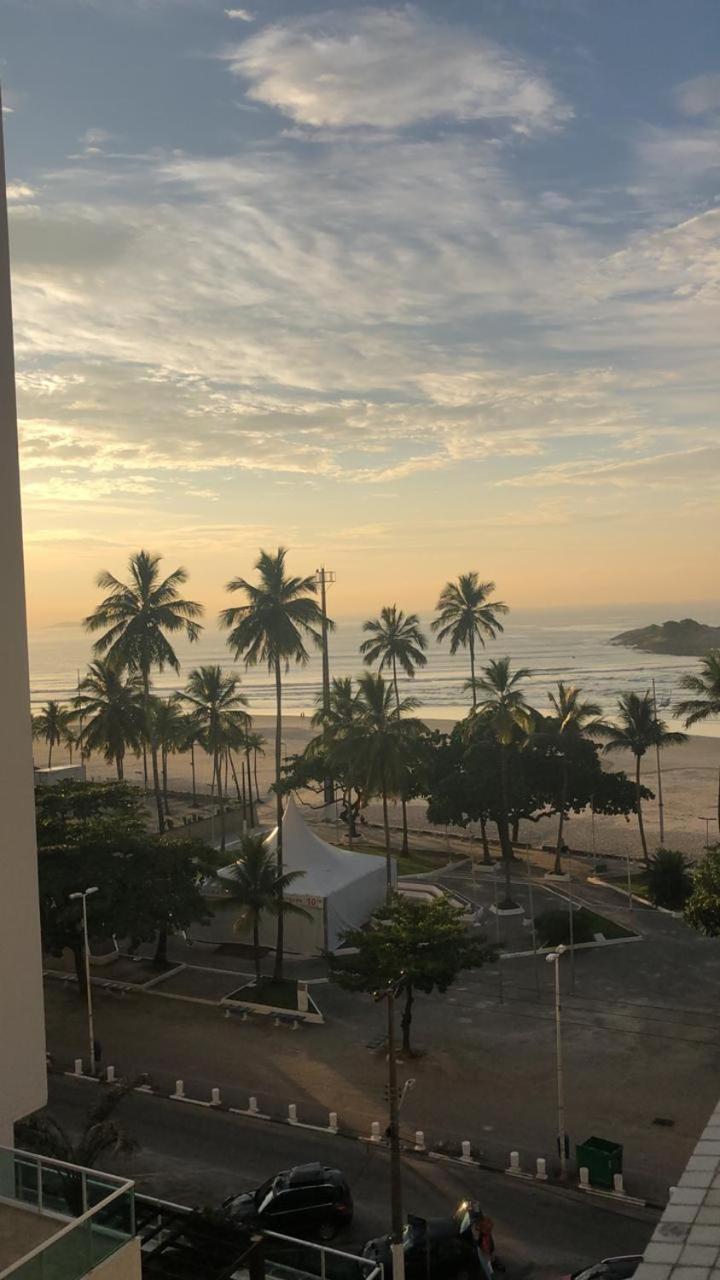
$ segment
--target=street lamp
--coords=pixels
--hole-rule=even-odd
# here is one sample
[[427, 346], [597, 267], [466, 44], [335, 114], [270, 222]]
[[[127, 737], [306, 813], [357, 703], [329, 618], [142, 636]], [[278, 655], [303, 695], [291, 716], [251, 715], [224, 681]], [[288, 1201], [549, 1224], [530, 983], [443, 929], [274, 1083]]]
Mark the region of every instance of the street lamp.
[[545, 957], [548, 963], [554, 964], [555, 970], [555, 1011], [556, 1033], [556, 1063], [557, 1085], [558, 1137], [560, 1161], [560, 1175], [563, 1182], [567, 1176], [564, 1086], [563, 1075], [560, 988], [560, 959], [566, 950], [565, 946], [561, 945]]
[[90, 977], [90, 966], [87, 915], [87, 898], [98, 892], [98, 886], [92, 886], [83, 891], [79, 891], [69, 895], [70, 900], [82, 899], [82, 912], [84, 943], [85, 973], [87, 1001], [90, 1066], [90, 1074], [95, 1076], [95, 1045], [91, 988]]
[[399, 1106], [395, 1044], [395, 998], [403, 983], [401, 978], [397, 983], [374, 993], [374, 1000], [386, 999], [389, 1127], [388, 1131], [390, 1151], [391, 1197], [391, 1238], [392, 1280], [405, 1280], [405, 1262], [403, 1242], [402, 1174], [399, 1125]]

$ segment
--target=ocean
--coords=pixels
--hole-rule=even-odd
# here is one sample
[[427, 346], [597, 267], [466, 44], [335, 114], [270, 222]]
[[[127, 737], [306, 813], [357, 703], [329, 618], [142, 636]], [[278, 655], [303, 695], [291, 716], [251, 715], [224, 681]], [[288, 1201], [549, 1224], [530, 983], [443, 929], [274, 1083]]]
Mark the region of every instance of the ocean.
[[[514, 665], [531, 669], [526, 685], [528, 700], [541, 711], [547, 704], [547, 692], [561, 679], [580, 686], [586, 698], [598, 702], [609, 716], [619, 693], [631, 690], [643, 693], [655, 678], [659, 710], [672, 727], [677, 727], [670, 713], [681, 674], [697, 670], [697, 659], [647, 655], [609, 644], [611, 637], [628, 629], [687, 616], [718, 625], [720, 612], [717, 603], [632, 605], [512, 611], [505, 620], [505, 633], [480, 654], [479, 665], [487, 658], [510, 655]], [[33, 708], [51, 698], [67, 701], [74, 695], [78, 679], [91, 657], [91, 638], [77, 626], [58, 626], [30, 632], [31, 697]], [[447, 645], [439, 646], [429, 634], [429, 617], [425, 627], [429, 637], [428, 664], [413, 680], [402, 679], [401, 693], [419, 698], [423, 717], [454, 720], [466, 714], [470, 699], [461, 688], [469, 673], [468, 655], [462, 651], [453, 657]], [[169, 670], [154, 677], [155, 690], [162, 695], [181, 689], [189, 670], [196, 665], [218, 663], [239, 675], [252, 712], [265, 715], [274, 711], [274, 683], [265, 669], [248, 669], [232, 660], [223, 635], [208, 627], [196, 645], [179, 642], [180, 676]], [[292, 667], [284, 679], [284, 705], [288, 714], [313, 714], [321, 680], [320, 655], [314, 651], [305, 667]], [[341, 619], [330, 639], [331, 675], [354, 676], [364, 668], [357, 649], [363, 637], [361, 619]], [[698, 730], [704, 734], [720, 735], [720, 722], [709, 721]]]

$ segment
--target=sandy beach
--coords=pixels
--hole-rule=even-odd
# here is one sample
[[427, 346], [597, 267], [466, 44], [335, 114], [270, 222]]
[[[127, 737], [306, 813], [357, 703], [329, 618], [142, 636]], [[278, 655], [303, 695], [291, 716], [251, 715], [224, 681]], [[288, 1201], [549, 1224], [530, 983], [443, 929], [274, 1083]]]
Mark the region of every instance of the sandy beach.
[[[717, 839], [717, 794], [720, 765], [720, 737], [692, 735], [684, 746], [669, 748], [661, 754], [666, 846], [680, 849], [692, 857], [701, 857], [706, 839], [706, 825], [700, 818], [710, 817], [710, 840]], [[601, 854], [640, 856], [639, 840], [635, 818], [597, 816], [594, 823], [596, 851]], [[266, 738], [266, 755], [258, 758], [258, 778], [261, 794], [267, 791], [273, 777], [274, 716], [254, 716], [254, 728]], [[307, 717], [287, 716], [283, 725], [283, 754], [287, 757], [300, 753], [315, 731]], [[590, 812], [571, 816], [566, 825], [566, 842], [573, 848], [592, 850], [593, 824]], [[191, 788], [190, 755], [176, 754], [169, 758], [169, 791], [185, 792]], [[537, 845], [554, 840], [557, 818], [521, 823], [520, 839]], [[196, 750], [196, 772], [199, 795], [209, 794], [211, 769], [208, 757]], [[645, 805], [645, 823], [651, 847], [659, 841], [659, 817], [657, 799]], [[114, 768], [95, 755], [87, 763], [87, 778], [105, 779], [115, 776]], [[617, 752], [604, 762], [608, 768], [622, 768], [632, 775], [635, 761], [627, 753]], [[142, 762], [131, 756], [126, 759], [126, 780], [142, 786], [143, 779]], [[657, 793], [655, 757], [650, 754], [643, 760], [643, 782]], [[409, 807], [411, 826], [427, 827], [425, 804], [415, 801]], [[449, 731], [452, 721], [427, 719], [429, 727]], [[41, 766], [47, 762], [41, 743], [35, 743], [35, 764]], [[367, 811], [370, 819], [380, 821], [380, 806], [371, 803]], [[53, 763], [68, 763], [67, 751], [53, 752]]]

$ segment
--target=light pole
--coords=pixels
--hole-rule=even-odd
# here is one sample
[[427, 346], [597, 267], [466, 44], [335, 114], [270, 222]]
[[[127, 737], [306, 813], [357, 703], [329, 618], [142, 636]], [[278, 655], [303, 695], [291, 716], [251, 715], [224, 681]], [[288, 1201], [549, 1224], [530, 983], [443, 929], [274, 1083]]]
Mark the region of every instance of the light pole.
[[92, 886], [83, 891], [79, 891], [69, 895], [70, 900], [82, 899], [82, 911], [84, 946], [85, 972], [87, 1002], [90, 1067], [90, 1075], [95, 1076], [95, 1045], [91, 988], [90, 975], [90, 964], [87, 917], [87, 898], [98, 892], [98, 886]]
[[389, 1120], [388, 1133], [390, 1149], [391, 1197], [391, 1238], [392, 1280], [405, 1280], [405, 1263], [403, 1241], [402, 1173], [399, 1122], [399, 1103], [397, 1079], [397, 1064], [395, 1046], [395, 996], [401, 985], [401, 981], [375, 993], [375, 1000], [386, 999], [387, 1026], [388, 1100]]
[[560, 959], [566, 948], [562, 945], [547, 955], [546, 961], [555, 965], [555, 1010], [556, 1032], [556, 1055], [558, 1140], [560, 1161], [560, 1174], [562, 1181], [566, 1180], [567, 1174], [564, 1086], [563, 1073], [561, 1017], [560, 982]]

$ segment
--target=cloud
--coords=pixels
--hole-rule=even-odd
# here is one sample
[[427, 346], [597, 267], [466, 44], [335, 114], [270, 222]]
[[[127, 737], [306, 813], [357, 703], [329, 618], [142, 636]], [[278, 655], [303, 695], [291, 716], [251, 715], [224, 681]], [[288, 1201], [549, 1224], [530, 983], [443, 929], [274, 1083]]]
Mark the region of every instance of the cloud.
[[573, 111], [560, 98], [542, 72], [510, 52], [481, 37], [476, 30], [436, 21], [411, 6], [393, 10], [372, 8], [316, 14], [270, 25], [224, 54], [231, 70], [249, 83], [248, 95], [254, 100], [276, 108], [296, 122], [316, 128], [368, 126], [392, 130], [432, 120], [503, 122], [521, 134], [556, 128], [570, 120]]
[[248, 10], [244, 8], [232, 8], [230, 9], [225, 9], [225, 15], [232, 20], [239, 20], [248, 23], [254, 22], [254, 15]]
[[566, 462], [502, 481], [504, 485], [512, 487], [591, 486], [609, 486], [636, 491], [642, 488], [679, 489], [694, 485], [717, 487], [720, 482], [720, 446], [713, 446], [666, 453], [625, 461], [586, 460], [577, 462]]
[[675, 96], [679, 108], [685, 115], [692, 116], [702, 115], [708, 112], [720, 110], [720, 72], [713, 72], [700, 75], [684, 82], [677, 86], [675, 90]]
[[7, 198], [9, 203], [17, 203], [28, 200], [33, 199], [36, 194], [35, 190], [29, 184], [19, 181], [12, 181], [7, 184]]

